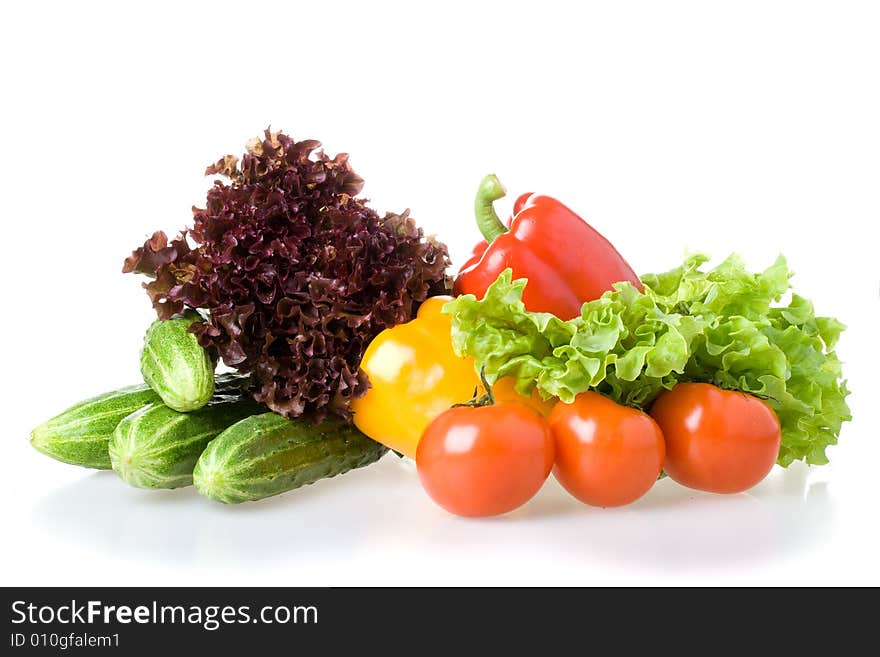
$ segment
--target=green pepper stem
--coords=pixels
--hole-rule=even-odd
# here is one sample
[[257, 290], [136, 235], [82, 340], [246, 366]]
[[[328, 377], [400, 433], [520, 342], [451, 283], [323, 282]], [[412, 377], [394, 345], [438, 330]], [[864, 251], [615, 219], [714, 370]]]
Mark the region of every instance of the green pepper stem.
[[497, 215], [493, 206], [493, 202], [504, 197], [507, 192], [495, 174], [491, 174], [484, 177], [479, 186], [475, 199], [474, 206], [477, 224], [480, 231], [486, 240], [490, 244], [499, 236], [505, 233], [508, 229]]

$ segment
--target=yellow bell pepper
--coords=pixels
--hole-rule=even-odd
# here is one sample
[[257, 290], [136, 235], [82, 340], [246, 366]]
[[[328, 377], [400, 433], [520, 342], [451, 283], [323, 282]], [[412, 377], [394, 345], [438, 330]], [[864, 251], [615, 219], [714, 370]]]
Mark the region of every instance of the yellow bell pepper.
[[[405, 455], [414, 458], [419, 440], [427, 425], [437, 416], [455, 404], [469, 401], [476, 387], [481, 387], [472, 357], [459, 357], [454, 353], [451, 340], [451, 317], [441, 313], [442, 306], [452, 297], [439, 296], [427, 299], [421, 306], [414, 320], [382, 331], [369, 345], [360, 364], [371, 384], [366, 394], [353, 402], [354, 424], [369, 437]], [[512, 379], [501, 379], [492, 387], [496, 401], [519, 401], [527, 404], [546, 416], [555, 404], [551, 401], [544, 401], [535, 393], [529, 398], [515, 392]]]

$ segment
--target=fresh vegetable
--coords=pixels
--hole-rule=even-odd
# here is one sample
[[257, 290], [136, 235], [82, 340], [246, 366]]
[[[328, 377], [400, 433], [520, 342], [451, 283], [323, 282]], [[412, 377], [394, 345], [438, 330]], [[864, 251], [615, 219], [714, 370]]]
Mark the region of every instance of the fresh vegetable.
[[477, 223], [486, 240], [477, 246], [472, 257], [464, 265], [455, 281], [455, 294], [472, 294], [481, 299], [488, 288], [506, 268], [512, 268], [514, 276], [527, 278], [530, 282], [522, 297], [526, 308], [536, 312], [549, 312], [563, 319], [578, 317], [583, 302], [595, 299], [611, 289], [614, 282], [627, 281], [640, 290], [639, 278], [610, 242], [563, 204], [551, 197], [529, 193], [521, 195], [515, 202], [508, 228], [495, 213], [492, 203], [505, 195], [505, 190], [495, 175], [484, 177], [479, 187], [475, 203]]
[[447, 247], [432, 238], [427, 239], [407, 213], [380, 216], [357, 197], [364, 181], [353, 171], [344, 153], [330, 159], [313, 139], [297, 142], [283, 134], [266, 131], [264, 139], [251, 140], [241, 161], [230, 155], [207, 168], [206, 174], [222, 176], [208, 193], [205, 209], [194, 209], [194, 226], [169, 243], [165, 233], [157, 232], [125, 261], [123, 271], [143, 273], [155, 279], [144, 285], [160, 318], [165, 319], [187, 307], [208, 310], [211, 318], [194, 329], [202, 346], [216, 350], [227, 365], [256, 377], [255, 398], [285, 416], [334, 414], [348, 418], [350, 401], [366, 391], [366, 377], [357, 369], [369, 341], [383, 329], [410, 320], [426, 297], [449, 292]]
[[770, 471], [777, 459], [781, 441], [780, 423], [776, 415], [767, 403], [753, 396], [702, 383], [683, 383], [660, 395], [651, 408], [651, 414], [662, 429], [666, 441], [667, 455], [664, 470], [674, 480], [688, 487], [718, 493], [737, 493], [748, 489], [760, 482]]
[[[425, 429], [432, 420], [455, 404], [466, 401], [480, 384], [472, 359], [455, 356], [451, 340], [451, 318], [440, 311], [450, 297], [431, 297], [422, 304], [415, 319], [383, 331], [368, 346], [360, 365], [369, 379], [370, 387], [366, 395], [353, 401], [354, 424], [368, 436], [404, 455], [415, 458], [417, 445]], [[541, 400], [537, 393], [528, 398], [518, 394], [513, 388], [512, 381], [504, 379], [495, 385], [495, 397], [500, 400], [521, 400], [546, 416], [554, 404]]]
[[545, 419], [532, 408], [517, 402], [492, 403], [488, 394], [489, 405], [458, 406], [445, 411], [429, 424], [418, 445], [416, 460], [419, 477], [426, 492], [439, 505], [453, 514], [472, 517], [497, 515], [516, 509], [534, 496], [547, 478], [553, 465], [554, 452], [553, 439]]
[[749, 274], [740, 258], [732, 256], [710, 271], [700, 269], [708, 257], [697, 255], [688, 257], [682, 266], [662, 274], [643, 276], [644, 294], [628, 283], [617, 284], [614, 291], [583, 305], [580, 316], [566, 322], [550, 314], [528, 312], [521, 301], [526, 280], [513, 280], [507, 269], [488, 290], [483, 301], [469, 295], [458, 297], [443, 309], [453, 315], [453, 343], [457, 354], [474, 356], [476, 369], [484, 367], [489, 381], [505, 376], [514, 377], [518, 391], [525, 395], [536, 388], [545, 396], [554, 396], [569, 403], [579, 394], [592, 388], [621, 403], [647, 408], [660, 392], [682, 381], [708, 382], [764, 397], [780, 419], [782, 440], [777, 462], [785, 466], [798, 459], [811, 464], [826, 463], [825, 448], [836, 443], [843, 422], [852, 418], [845, 400], [848, 392], [834, 347], [844, 326], [834, 318], [816, 317], [811, 303], [795, 293], [785, 305], [778, 302], [789, 287], [790, 272], [783, 257], [762, 273]]
[[199, 457], [211, 440], [234, 423], [246, 417], [260, 413], [263, 408], [248, 395], [243, 394], [241, 387], [248, 377], [221, 375], [218, 379], [217, 392], [206, 406], [190, 413], [180, 413], [161, 403], [149, 404], [126, 417], [117, 426], [109, 445], [109, 453], [114, 471], [130, 485], [142, 488], [174, 488], [192, 485], [193, 470]]
[[165, 320], [155, 320], [147, 330], [141, 355], [141, 371], [145, 381], [157, 392], [166, 406], [177, 411], [184, 412], [196, 410], [208, 403], [214, 391], [214, 364], [206, 349], [201, 346], [190, 327], [197, 322], [201, 322], [201, 318], [197, 313], [187, 312], [182, 317]]
[[131, 413], [149, 404], [159, 402], [160, 398], [148, 385], [142, 384], [126, 387], [99, 395], [76, 404], [31, 431], [30, 442], [34, 448], [54, 459], [67, 463], [95, 469], [111, 469], [111, 463], [108, 451], [108, 444], [118, 423]]
[[338, 418], [329, 417], [319, 424], [302, 419], [288, 419], [274, 413], [264, 413], [241, 420], [224, 431], [211, 442], [199, 458], [193, 475], [196, 488], [203, 495], [224, 503], [237, 503], [256, 500], [275, 495], [373, 463], [387, 452], [387, 448], [365, 436], [349, 423]]
[[595, 392], [584, 392], [575, 397], [571, 404], [558, 403], [548, 419], [555, 443], [554, 477], [576, 498], [587, 504], [604, 507], [622, 506], [639, 499], [651, 488], [663, 469], [665, 450], [664, 437], [656, 422], [648, 415], [640, 410], [623, 406]]
[[[465, 517], [507, 513], [533, 497], [553, 470], [561, 485], [585, 503], [601, 506], [625, 505], [643, 496], [664, 469], [676, 482], [712, 492], [741, 492], [761, 480], [776, 462], [822, 464], [850, 414], [841, 364], [833, 348], [845, 327], [834, 318], [816, 316], [811, 302], [788, 291], [791, 274], [783, 257], [761, 273], [749, 273], [737, 255], [708, 270], [706, 255], [688, 256], [680, 268], [640, 279], [612, 245], [574, 212], [550, 196], [521, 194], [504, 224], [493, 206], [506, 193], [495, 175], [483, 178], [475, 200], [476, 223], [485, 237], [451, 283], [447, 247], [421, 230], [406, 212], [381, 216], [358, 197], [364, 184], [343, 153], [330, 158], [314, 140], [299, 141], [270, 130], [248, 143], [242, 159], [228, 154], [204, 171], [215, 178], [203, 208], [193, 208], [193, 223], [171, 239], [159, 230], [124, 261], [123, 272], [147, 275], [144, 286], [158, 317], [146, 333], [140, 365], [147, 385], [125, 388], [79, 403], [31, 432], [33, 447], [59, 460], [95, 468], [112, 468], [134, 487], [173, 488], [193, 483], [201, 494], [227, 504], [262, 499], [375, 462], [391, 448], [414, 459], [424, 489], [441, 507]], [[220, 359], [237, 373], [214, 377]]]

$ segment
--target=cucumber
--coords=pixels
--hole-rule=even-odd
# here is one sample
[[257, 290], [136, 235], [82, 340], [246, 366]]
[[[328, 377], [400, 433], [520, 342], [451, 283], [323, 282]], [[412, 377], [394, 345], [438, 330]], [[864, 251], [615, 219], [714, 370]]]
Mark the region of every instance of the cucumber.
[[181, 414], [160, 402], [149, 404], [127, 416], [118, 425], [109, 444], [109, 455], [114, 471], [130, 485], [141, 488], [176, 488], [191, 485], [193, 469], [199, 456], [211, 440], [225, 429], [241, 419], [261, 412], [265, 408], [240, 391], [240, 384], [248, 378], [234, 375], [219, 375], [216, 392], [210, 402], [199, 410]]
[[237, 503], [257, 500], [278, 494], [373, 463], [387, 452], [387, 448], [369, 438], [342, 419], [330, 418], [317, 425], [302, 419], [288, 419], [274, 413], [264, 413], [244, 419], [228, 428], [211, 442], [200, 457], [193, 474], [196, 488], [202, 495], [223, 503]]
[[176, 411], [185, 412], [196, 410], [206, 405], [212, 396], [214, 388], [214, 363], [207, 350], [200, 345], [195, 335], [189, 332], [190, 325], [202, 319], [195, 311], [189, 311], [181, 317], [153, 322], [146, 333], [141, 358], [141, 371], [146, 383], [158, 393], [165, 405]]
[[149, 404], [161, 401], [158, 394], [147, 385], [141, 384], [118, 389], [77, 403], [34, 429], [30, 436], [31, 445], [39, 451], [59, 461], [84, 467], [99, 469], [111, 469], [111, 463], [108, 451], [108, 444], [118, 423], [131, 413]]

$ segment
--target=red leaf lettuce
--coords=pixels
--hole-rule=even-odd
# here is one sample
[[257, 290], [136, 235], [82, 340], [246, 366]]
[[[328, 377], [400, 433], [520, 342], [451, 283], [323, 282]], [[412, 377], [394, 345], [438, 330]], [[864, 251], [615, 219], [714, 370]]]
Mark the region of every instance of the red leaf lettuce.
[[350, 418], [349, 401], [365, 392], [368, 382], [358, 366], [367, 344], [384, 328], [410, 320], [424, 298], [449, 291], [446, 269], [449, 263], [446, 245], [425, 236], [407, 212], [380, 216], [357, 197], [364, 182], [351, 168], [346, 153], [329, 158], [314, 140], [297, 142], [283, 134], [266, 131], [265, 138], [250, 141], [242, 158], [227, 156], [207, 168], [206, 175], [221, 175], [209, 192], [205, 209], [193, 208], [194, 224], [170, 242], [159, 230], [126, 260], [122, 271], [146, 274], [153, 279], [143, 284], [160, 318], [167, 318], [187, 307], [208, 310], [208, 321], [193, 326], [202, 346], [216, 351], [227, 365], [254, 376], [254, 397], [288, 418], [307, 414], [320, 418], [328, 412]]

